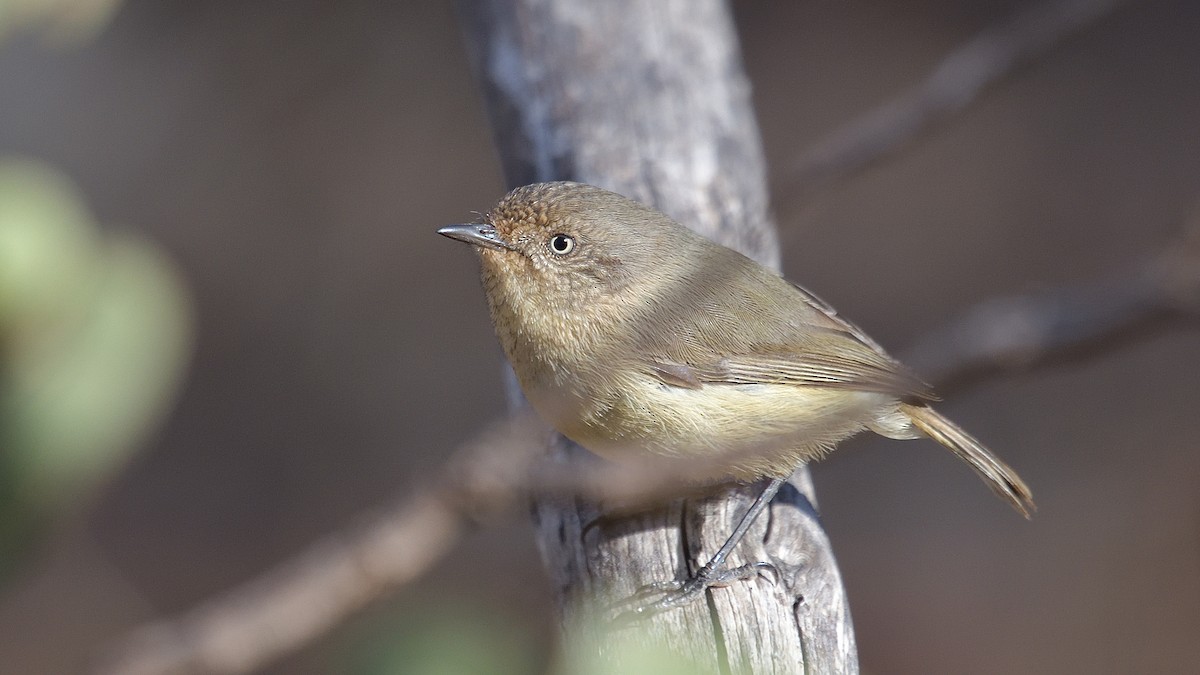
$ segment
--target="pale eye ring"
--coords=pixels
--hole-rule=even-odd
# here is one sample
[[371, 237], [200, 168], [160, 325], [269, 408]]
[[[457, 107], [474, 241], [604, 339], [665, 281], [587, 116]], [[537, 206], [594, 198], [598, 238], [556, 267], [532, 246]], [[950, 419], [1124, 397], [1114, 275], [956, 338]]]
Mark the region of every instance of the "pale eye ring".
[[565, 234], [559, 233], [552, 236], [548, 242], [548, 246], [552, 253], [561, 256], [569, 255], [575, 249], [576, 243], [574, 238]]

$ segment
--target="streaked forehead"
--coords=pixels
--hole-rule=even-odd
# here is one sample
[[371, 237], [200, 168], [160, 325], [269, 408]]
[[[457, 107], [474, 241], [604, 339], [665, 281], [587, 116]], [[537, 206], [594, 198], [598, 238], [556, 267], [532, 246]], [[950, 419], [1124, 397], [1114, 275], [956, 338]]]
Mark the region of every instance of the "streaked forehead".
[[617, 194], [588, 184], [565, 182], [550, 182], [533, 184], [516, 188], [503, 198], [489, 214], [489, 220], [495, 225], [502, 227], [506, 224], [499, 221], [510, 221], [510, 227], [519, 224], [527, 226], [543, 226], [558, 224], [584, 214], [607, 210], [629, 200]]
[[488, 214], [488, 220], [503, 234], [510, 234], [514, 229], [541, 228], [557, 224], [574, 209], [570, 207], [576, 202], [575, 195], [579, 192], [578, 188], [590, 187], [568, 183], [539, 183], [516, 188], [503, 198]]
[[488, 215], [489, 222], [501, 229], [519, 224], [546, 226], [551, 219], [550, 212], [553, 206], [552, 199], [548, 199], [549, 195], [544, 191], [535, 191], [531, 189], [538, 186], [526, 186], [510, 193], [495, 206]]

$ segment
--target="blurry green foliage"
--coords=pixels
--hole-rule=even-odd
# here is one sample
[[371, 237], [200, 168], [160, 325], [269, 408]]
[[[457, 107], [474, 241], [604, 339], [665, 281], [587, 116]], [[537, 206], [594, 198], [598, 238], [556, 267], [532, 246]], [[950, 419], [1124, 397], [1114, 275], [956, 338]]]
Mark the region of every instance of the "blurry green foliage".
[[602, 616], [576, 617], [575, 626], [563, 632], [573, 638], [562, 649], [559, 657], [550, 670], [551, 675], [623, 675], [627, 673], [662, 675], [718, 675], [716, 669], [704, 667], [654, 642], [645, 626], [633, 625], [615, 630], [611, 619]]
[[351, 640], [348, 648], [351, 654], [344, 659], [350, 663], [349, 672], [359, 675], [526, 675], [539, 672], [538, 648], [529, 634], [517, 624], [480, 608], [458, 605], [456, 609], [430, 608], [377, 622]]
[[330, 669], [361, 675], [532, 675], [539, 673], [554, 675], [704, 675], [709, 671], [647, 640], [644, 626], [614, 631], [610, 620], [602, 618], [583, 620], [585, 625], [565, 632], [576, 639], [561, 648], [551, 663], [545, 663], [544, 645], [534, 634], [528, 615], [518, 622], [463, 598], [434, 607], [406, 607], [402, 615], [375, 621], [342, 645], [343, 661], [350, 666]]
[[130, 455], [164, 413], [179, 382], [190, 347], [190, 306], [184, 287], [169, 261], [152, 244], [128, 234], [105, 234], [93, 223], [74, 186], [60, 174], [36, 161], [0, 160], [0, 582], [52, 516], [74, 502]]
[[121, 0], [0, 0], [0, 40], [17, 31], [28, 28], [39, 29], [48, 42], [59, 44], [72, 45], [89, 39], [102, 29], [120, 5]]

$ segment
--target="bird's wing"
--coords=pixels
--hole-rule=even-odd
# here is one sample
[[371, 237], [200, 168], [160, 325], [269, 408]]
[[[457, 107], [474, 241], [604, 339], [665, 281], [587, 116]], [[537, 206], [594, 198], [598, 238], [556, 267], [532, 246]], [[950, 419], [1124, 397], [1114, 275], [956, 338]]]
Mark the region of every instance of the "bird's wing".
[[886, 354], [885, 350], [856, 325], [840, 316], [834, 307], [807, 289], [793, 282], [788, 282], [806, 305], [827, 319], [833, 329], [847, 334], [865, 345], [882, 354]]
[[[788, 309], [790, 329], [782, 331], [767, 343], [757, 343], [748, 348], [734, 343], [711, 339], [686, 341], [684, 348], [651, 358], [651, 371], [666, 385], [694, 388], [708, 384], [788, 384], [887, 393], [903, 399], [929, 401], [937, 399], [930, 386], [893, 359], [858, 327], [838, 316], [835, 310], [809, 291], [794, 285], [799, 302]], [[737, 331], [736, 325], [731, 325], [728, 330]]]
[[656, 363], [656, 372], [669, 372], [673, 379], [667, 383], [691, 385], [709, 383], [720, 384], [788, 384], [885, 393], [908, 399], [937, 400], [931, 388], [894, 361], [869, 349], [847, 349], [847, 343], [825, 349], [808, 347], [802, 351], [757, 351], [748, 353], [726, 354], [711, 360], [688, 364]]

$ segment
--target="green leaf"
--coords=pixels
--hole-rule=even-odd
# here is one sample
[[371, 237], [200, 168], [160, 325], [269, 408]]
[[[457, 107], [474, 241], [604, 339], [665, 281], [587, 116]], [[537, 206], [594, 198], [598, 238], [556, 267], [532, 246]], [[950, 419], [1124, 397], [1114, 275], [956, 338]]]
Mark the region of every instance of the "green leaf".
[[185, 286], [164, 254], [150, 243], [133, 235], [103, 236], [90, 219], [75, 188], [61, 174], [33, 161], [0, 160], [0, 578], [51, 519], [119, 467], [156, 427], [172, 401], [190, 352], [191, 310]]
[[513, 622], [474, 606], [457, 605], [457, 609], [435, 608], [422, 608], [405, 616], [378, 623], [354, 640], [354, 655], [348, 659], [352, 664], [349, 671], [357, 675], [527, 675], [538, 671], [536, 650], [529, 635]]

